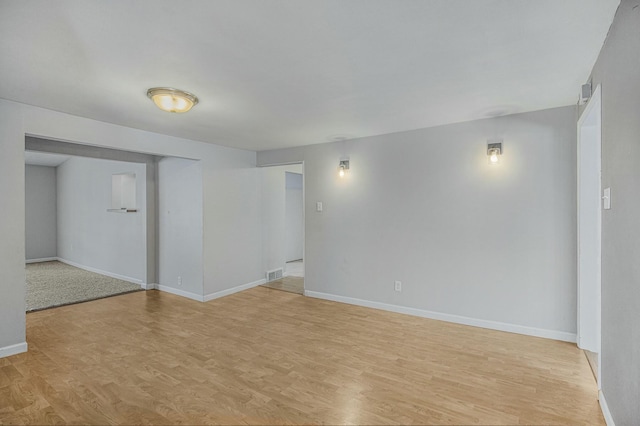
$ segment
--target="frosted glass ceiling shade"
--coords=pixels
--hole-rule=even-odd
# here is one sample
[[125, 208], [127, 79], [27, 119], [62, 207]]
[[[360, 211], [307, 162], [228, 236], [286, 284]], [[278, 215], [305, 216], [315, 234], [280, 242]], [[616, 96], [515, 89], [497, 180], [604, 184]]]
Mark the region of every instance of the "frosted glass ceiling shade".
[[157, 107], [165, 111], [170, 112], [183, 113], [189, 111], [192, 107], [198, 103], [198, 98], [194, 95], [188, 92], [172, 88], [161, 87], [157, 88], [152, 88], [148, 90], [147, 95], [155, 103]]

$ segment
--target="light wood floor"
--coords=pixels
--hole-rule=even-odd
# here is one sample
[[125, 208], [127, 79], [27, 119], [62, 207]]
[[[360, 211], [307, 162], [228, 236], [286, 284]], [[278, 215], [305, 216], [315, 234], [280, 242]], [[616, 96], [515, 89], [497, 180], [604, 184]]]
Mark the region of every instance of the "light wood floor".
[[584, 354], [572, 344], [475, 328], [309, 298], [285, 292], [259, 287], [203, 304], [159, 291], [141, 292], [27, 314], [28, 353], [0, 359], [0, 423], [151, 424], [195, 424], [214, 423], [237, 424], [573, 424], [604, 424], [596, 398], [596, 387]]
[[267, 287], [273, 289], [285, 291], [302, 295], [304, 292], [304, 277], [288, 276], [280, 279], [269, 282], [263, 285], [263, 287]]

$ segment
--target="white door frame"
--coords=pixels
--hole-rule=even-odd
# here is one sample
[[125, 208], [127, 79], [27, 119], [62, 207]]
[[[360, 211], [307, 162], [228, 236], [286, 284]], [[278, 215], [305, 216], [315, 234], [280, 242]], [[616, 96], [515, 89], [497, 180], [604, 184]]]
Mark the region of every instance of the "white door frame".
[[578, 250], [577, 267], [578, 284], [577, 289], [577, 343], [580, 348], [597, 353], [598, 358], [597, 375], [598, 388], [601, 386], [601, 235], [602, 212], [601, 207], [601, 165], [602, 161], [601, 150], [602, 131], [601, 126], [601, 89], [598, 85], [579, 119], [577, 125], [577, 246]]

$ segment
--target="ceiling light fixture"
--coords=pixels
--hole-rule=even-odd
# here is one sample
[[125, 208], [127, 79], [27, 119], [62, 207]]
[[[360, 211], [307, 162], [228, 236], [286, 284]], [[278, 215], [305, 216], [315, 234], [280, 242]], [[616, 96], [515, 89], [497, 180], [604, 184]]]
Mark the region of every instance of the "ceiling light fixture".
[[159, 87], [155, 88], [151, 88], [147, 91], [147, 95], [155, 104], [159, 108], [164, 111], [179, 113], [183, 113], [188, 111], [200, 101], [198, 99], [194, 94], [184, 91], [172, 88], [164, 87]]

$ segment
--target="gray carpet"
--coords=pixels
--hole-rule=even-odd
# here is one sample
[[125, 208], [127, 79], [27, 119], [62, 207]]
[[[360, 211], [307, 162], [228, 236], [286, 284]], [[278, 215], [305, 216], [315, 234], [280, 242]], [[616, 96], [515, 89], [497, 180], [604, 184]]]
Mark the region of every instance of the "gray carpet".
[[135, 291], [140, 291], [141, 287], [135, 284], [87, 271], [56, 261], [26, 264], [26, 275], [27, 279], [26, 288], [26, 312], [34, 311], [92, 300]]

